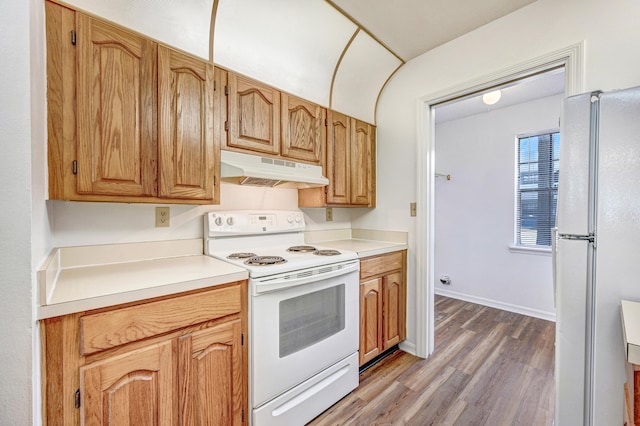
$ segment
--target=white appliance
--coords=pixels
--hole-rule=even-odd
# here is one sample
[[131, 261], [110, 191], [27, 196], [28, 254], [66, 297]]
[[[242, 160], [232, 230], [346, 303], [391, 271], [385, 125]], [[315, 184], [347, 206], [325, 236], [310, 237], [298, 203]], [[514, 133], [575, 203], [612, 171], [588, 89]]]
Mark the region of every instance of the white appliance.
[[300, 211], [228, 211], [208, 213], [205, 217], [205, 253], [245, 268], [249, 271], [249, 396], [252, 413], [251, 420], [254, 425], [304, 425], [358, 386], [359, 298], [359, 261], [355, 252], [339, 251], [304, 243], [304, 218]]
[[561, 134], [559, 183], [557, 213], [557, 242], [554, 251], [557, 320], [556, 325], [556, 389], [555, 426], [584, 425], [614, 425], [623, 423], [623, 385], [626, 379], [624, 354], [620, 320], [620, 299], [640, 300], [640, 87], [615, 92], [586, 94], [568, 98], [564, 103]]

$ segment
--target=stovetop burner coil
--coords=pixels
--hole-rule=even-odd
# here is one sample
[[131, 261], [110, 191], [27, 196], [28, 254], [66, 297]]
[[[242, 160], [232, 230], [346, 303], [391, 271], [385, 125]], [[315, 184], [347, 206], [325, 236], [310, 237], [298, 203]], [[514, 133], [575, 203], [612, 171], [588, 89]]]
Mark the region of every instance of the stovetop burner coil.
[[339, 255], [342, 253], [337, 250], [329, 249], [324, 249], [322, 250], [318, 250], [314, 251], [315, 256], [316, 255], [323, 256], [332, 256]]
[[255, 256], [250, 258], [244, 262], [246, 265], [257, 266], [265, 266], [281, 264], [287, 262], [285, 258], [278, 256]]
[[290, 252], [312, 252], [316, 251], [316, 248], [312, 246], [308, 245], [300, 245], [296, 246], [288, 247], [287, 251]]
[[227, 259], [245, 259], [253, 257], [257, 256], [256, 255], [255, 253], [245, 252], [240, 252], [238, 253], [233, 253], [228, 256], [227, 255]]

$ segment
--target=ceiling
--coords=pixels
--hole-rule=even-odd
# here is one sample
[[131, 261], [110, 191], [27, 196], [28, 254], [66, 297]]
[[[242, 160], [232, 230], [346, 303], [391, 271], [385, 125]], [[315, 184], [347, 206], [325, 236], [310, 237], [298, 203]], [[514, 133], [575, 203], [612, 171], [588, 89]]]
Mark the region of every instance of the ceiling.
[[[564, 68], [559, 68], [544, 73], [524, 78], [514, 82], [453, 101], [442, 104], [436, 107], [435, 120], [437, 124], [470, 116], [546, 97], [565, 93], [565, 77]], [[501, 96], [498, 102], [492, 105], [486, 105], [482, 100], [482, 94], [495, 90], [500, 88]]]
[[386, 0], [326, 0], [342, 11], [405, 62], [423, 53], [536, 1], [534, 0], [484, 0], [480, 1], [458, 0], [403, 0], [399, 2]]

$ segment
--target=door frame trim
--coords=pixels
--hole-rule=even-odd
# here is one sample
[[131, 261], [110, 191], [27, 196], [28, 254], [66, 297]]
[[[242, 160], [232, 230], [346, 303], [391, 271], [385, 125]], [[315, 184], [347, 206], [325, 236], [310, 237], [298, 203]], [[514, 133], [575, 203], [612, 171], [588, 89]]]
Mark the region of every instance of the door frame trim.
[[584, 92], [584, 42], [580, 42], [527, 61], [418, 98], [417, 103], [417, 196], [418, 212], [416, 226], [416, 295], [417, 299], [416, 314], [416, 355], [426, 359], [434, 350], [434, 293], [435, 285], [434, 266], [435, 232], [434, 211], [435, 193], [434, 189], [435, 157], [435, 131], [434, 108], [439, 104], [559, 67], [565, 67], [565, 96], [572, 96]]

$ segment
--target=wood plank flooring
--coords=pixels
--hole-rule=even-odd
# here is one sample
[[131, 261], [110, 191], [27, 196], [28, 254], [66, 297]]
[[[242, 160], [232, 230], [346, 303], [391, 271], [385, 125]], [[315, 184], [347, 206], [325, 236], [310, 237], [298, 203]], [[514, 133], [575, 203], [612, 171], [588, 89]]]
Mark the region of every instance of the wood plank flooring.
[[315, 426], [336, 425], [535, 425], [552, 425], [554, 413], [554, 355], [555, 323], [440, 296], [435, 297], [435, 351], [429, 359], [422, 360], [399, 350], [360, 375], [360, 387], [308, 424]]

